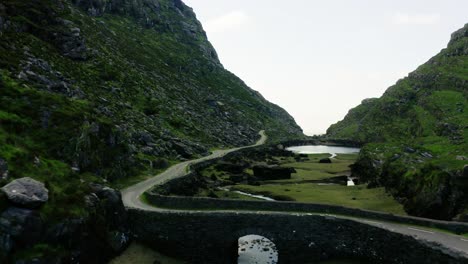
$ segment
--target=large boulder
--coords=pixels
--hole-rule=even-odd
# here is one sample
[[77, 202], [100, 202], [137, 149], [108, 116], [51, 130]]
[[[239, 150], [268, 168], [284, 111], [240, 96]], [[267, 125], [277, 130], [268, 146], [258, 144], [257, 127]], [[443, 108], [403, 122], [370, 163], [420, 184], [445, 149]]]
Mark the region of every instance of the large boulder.
[[172, 145], [176, 152], [184, 158], [188, 159], [193, 157], [194, 154], [191, 148], [187, 145], [182, 142], [172, 142]]
[[94, 209], [98, 209], [97, 212], [105, 218], [109, 220], [107, 224], [109, 229], [116, 229], [125, 226], [127, 214], [122, 200], [120, 191], [102, 185], [96, 184], [91, 184], [90, 186], [93, 192], [94, 202], [93, 200], [94, 206], [93, 204]]
[[100, 247], [107, 253], [102, 255], [109, 255], [122, 252], [128, 245], [130, 241], [130, 237], [127, 226], [127, 213], [123, 204], [120, 191], [104, 186], [97, 184], [92, 184], [91, 187], [93, 193], [86, 198], [87, 204], [91, 212], [91, 222], [96, 233], [94, 235], [101, 240], [96, 247]]
[[333, 162], [331, 160], [330, 158], [322, 158], [324, 159], [320, 159], [319, 162], [320, 163], [328, 164]]
[[1, 188], [1, 189], [6, 195], [9, 201], [14, 204], [22, 207], [31, 208], [37, 208], [48, 200], [48, 191], [45, 187], [43, 183], [40, 182], [28, 177], [24, 177], [13, 181]]
[[165, 184], [159, 185], [152, 189], [151, 192], [156, 194], [163, 195], [188, 196], [193, 196], [197, 194], [201, 188], [207, 188], [207, 179], [199, 173], [192, 173], [184, 177], [182, 177], [168, 181]]

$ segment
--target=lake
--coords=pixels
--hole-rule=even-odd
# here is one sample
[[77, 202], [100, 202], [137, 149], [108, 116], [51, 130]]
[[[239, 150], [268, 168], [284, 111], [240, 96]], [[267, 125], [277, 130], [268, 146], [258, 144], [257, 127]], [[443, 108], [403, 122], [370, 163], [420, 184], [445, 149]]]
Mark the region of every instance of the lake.
[[316, 145], [306, 145], [304, 146], [295, 146], [286, 148], [286, 150], [291, 151], [295, 153], [302, 154], [312, 154], [329, 153], [334, 157], [338, 154], [358, 153], [360, 152], [360, 148], [348, 147], [338, 146]]

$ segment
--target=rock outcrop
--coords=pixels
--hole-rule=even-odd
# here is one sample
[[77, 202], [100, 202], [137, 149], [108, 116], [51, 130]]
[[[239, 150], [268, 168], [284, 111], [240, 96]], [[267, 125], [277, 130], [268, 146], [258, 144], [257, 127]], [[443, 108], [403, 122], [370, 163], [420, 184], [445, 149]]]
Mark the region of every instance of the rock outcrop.
[[[0, 263], [10, 263], [13, 253], [30, 249], [39, 244], [45, 245], [49, 248], [61, 248], [70, 254], [57, 254], [52, 251], [42, 252], [41, 257], [37, 257], [34, 263], [105, 263], [125, 249], [131, 241], [127, 223], [127, 213], [122, 202], [120, 192], [105, 186], [94, 184], [90, 187], [92, 192], [85, 197], [86, 205], [84, 209], [87, 213], [80, 216], [53, 220], [41, 216], [38, 209], [32, 209], [20, 208], [10, 205], [0, 214]], [[30, 259], [21, 257], [18, 261], [29, 263]]]
[[9, 201], [14, 204], [20, 206], [28, 208], [36, 208], [48, 201], [48, 191], [45, 187], [44, 184], [33, 179], [28, 177], [18, 179], [14, 180], [8, 184], [1, 188], [1, 189], [6, 195]]
[[290, 168], [273, 165], [269, 166], [261, 165], [257, 165], [252, 168], [254, 173], [254, 176], [258, 178], [260, 180], [276, 180], [287, 179], [291, 179], [291, 174], [295, 172], [296, 172], [294, 168]]
[[113, 14], [128, 15], [134, 17], [140, 24], [146, 28], [158, 28], [159, 30], [172, 31], [180, 27], [184, 34], [194, 40], [203, 39], [198, 44], [201, 52], [211, 61], [218, 66], [222, 66], [220, 62], [216, 51], [213, 47], [207, 40], [206, 34], [200, 22], [193, 18], [195, 15], [192, 9], [179, 0], [175, 0], [167, 1], [169, 8], [179, 16], [181, 20], [174, 23], [166, 18], [163, 11], [165, 8], [164, 3], [158, 0], [135, 1], [131, 0], [112, 0], [108, 1], [96, 0], [73, 0], [74, 4], [82, 8], [91, 16], [98, 17], [108, 13]]
[[[93, 193], [87, 196], [86, 199], [87, 207], [90, 213], [90, 218], [87, 220], [90, 226], [95, 230], [95, 234], [91, 234], [91, 238], [95, 241], [95, 246], [98, 250], [87, 247], [86, 253], [88, 252], [85, 259], [92, 258], [92, 251], [102, 255], [102, 261], [106, 260], [115, 255], [122, 252], [130, 243], [130, 236], [127, 224], [127, 213], [122, 201], [120, 192], [111, 188], [96, 184], [91, 185]], [[98, 253], [100, 249], [104, 253]]]
[[41, 238], [41, 232], [44, 224], [38, 212], [34, 210], [20, 208], [14, 207], [10, 207], [1, 213], [0, 218], [0, 261], [2, 256], [3, 255], [7, 255], [13, 250], [19, 248], [25, 248], [30, 247], [39, 242]]

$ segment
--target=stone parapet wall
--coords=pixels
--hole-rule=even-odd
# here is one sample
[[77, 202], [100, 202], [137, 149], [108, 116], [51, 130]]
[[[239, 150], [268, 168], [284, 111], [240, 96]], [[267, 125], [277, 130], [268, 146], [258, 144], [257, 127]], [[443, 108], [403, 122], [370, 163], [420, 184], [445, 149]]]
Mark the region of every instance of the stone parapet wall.
[[301, 212], [342, 215], [346, 216], [373, 219], [392, 222], [422, 226], [447, 230], [455, 233], [462, 234], [468, 233], [468, 223], [442, 221], [416, 217], [395, 215], [386, 213], [364, 210], [333, 205], [306, 203], [275, 201], [277, 202], [263, 201], [250, 201], [193, 197], [164, 196], [152, 193], [146, 193], [147, 201], [158, 207], [185, 210], [187, 209], [192, 210], [233, 210], [256, 211]]

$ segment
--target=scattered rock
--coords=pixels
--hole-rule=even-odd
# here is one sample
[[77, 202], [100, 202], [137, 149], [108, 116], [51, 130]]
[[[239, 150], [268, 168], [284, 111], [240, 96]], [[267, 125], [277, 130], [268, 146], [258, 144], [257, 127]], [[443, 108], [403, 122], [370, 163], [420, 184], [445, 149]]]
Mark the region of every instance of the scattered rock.
[[7, 179], [8, 177], [8, 165], [6, 161], [2, 158], [0, 158], [0, 180], [3, 179]]
[[433, 158], [433, 155], [427, 152], [423, 152], [422, 154], [421, 152], [421, 156], [422, 156], [426, 158]]
[[410, 147], [405, 147], [405, 150], [404, 151], [408, 153], [415, 153], [416, 151], [416, 150]]
[[468, 160], [468, 158], [465, 156], [458, 155], [460, 156], [456, 156], [456, 160]]
[[391, 157], [390, 161], [394, 161], [398, 160], [401, 156], [400, 154], [395, 154]]
[[244, 162], [233, 163], [229, 162], [221, 161], [216, 164], [216, 169], [220, 171], [225, 171], [234, 174], [240, 174], [250, 165]]
[[85, 40], [80, 36], [80, 32], [79, 28], [73, 28], [66, 31], [57, 33], [57, 37], [56, 41], [59, 48], [62, 51], [63, 55], [76, 60], [87, 60], [88, 56], [87, 52], [88, 50], [85, 44]]
[[26, 61], [22, 61], [21, 66], [21, 70], [17, 77], [22, 80], [32, 83], [36, 84], [38, 88], [46, 90], [51, 92], [63, 94], [69, 97], [80, 98], [84, 98], [85, 95], [83, 91], [77, 87], [75, 87], [69, 83], [71, 81], [66, 78], [58, 71], [53, 70], [52, 66], [46, 61], [35, 57], [28, 53], [29, 48], [25, 46], [25, 51], [28, 57]]
[[40, 166], [41, 165], [41, 161], [39, 157], [35, 156], [33, 162], [34, 165], [36, 166]]
[[322, 158], [324, 159], [320, 159], [319, 162], [320, 163], [332, 163], [331, 159], [329, 158]]
[[194, 154], [190, 147], [181, 142], [174, 142], [172, 143], [174, 148], [177, 152], [179, 154], [184, 158], [189, 159], [187, 158], [192, 158], [193, 154]]
[[25, 177], [20, 179], [16, 179], [0, 189], [7, 195], [8, 200], [14, 204], [19, 206], [23, 206], [27, 208], [35, 208], [45, 203], [48, 199], [48, 190], [44, 186], [44, 184], [29, 177]]

